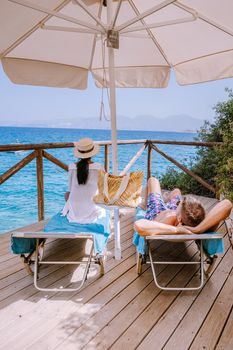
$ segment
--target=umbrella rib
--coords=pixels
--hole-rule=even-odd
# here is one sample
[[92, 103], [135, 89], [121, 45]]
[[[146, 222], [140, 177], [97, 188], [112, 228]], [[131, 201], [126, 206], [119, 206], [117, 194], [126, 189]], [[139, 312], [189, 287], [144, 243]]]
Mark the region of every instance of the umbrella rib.
[[225, 27], [209, 18], [203, 15], [199, 12], [192, 8], [188, 7], [187, 6], [182, 4], [178, 2], [177, 2], [173, 4], [187, 12], [191, 13], [195, 13], [198, 18], [204, 21], [229, 35], [233, 36], [233, 31], [228, 28]]
[[202, 59], [208, 57], [214, 56], [218, 54], [222, 54], [228, 52], [232, 52], [233, 50], [233, 49], [227, 49], [229, 50], [224, 50], [215, 52], [210, 54], [204, 55], [190, 59], [183, 61], [177, 63], [173, 65], [173, 69], [174, 68], [182, 64], [188, 63], [196, 60]]
[[[145, 29], [148, 33], [148, 34], [161, 54], [164, 59], [170, 67], [172, 66], [167, 57], [164, 51], [160, 45], [159, 44], [152, 32], [151, 33], [150, 29], [146, 28]], [[132, 4], [132, 0], [129, 0], [129, 2], [131, 5], [136, 14], [140, 13], [139, 12], [135, 5], [134, 4], [133, 2]], [[143, 19], [141, 19], [143, 25], [146, 26], [146, 25]]]
[[122, 4], [122, 0], [119, 0], [115, 15], [114, 16], [114, 17], [111, 28], [114, 28], [116, 23], [117, 18], [119, 14], [120, 8]]
[[[31, 29], [19, 38], [11, 45], [1, 53], [0, 54], [0, 59], [1, 59], [7, 55], [9, 53], [15, 48], [19, 45], [28, 37], [44, 24], [44, 23], [52, 17], [52, 15], [48, 15], [46, 16], [45, 16], [43, 20], [42, 20], [31, 28]], [[54, 11], [58, 11], [61, 9], [71, 1], [72, 0], [65, 0], [58, 6], [54, 9]]]
[[172, 25], [180, 24], [188, 22], [192, 22], [196, 20], [197, 18], [197, 16], [192, 16], [194, 17], [184, 18], [179, 20], [175, 20], [160, 22], [157, 23], [147, 24], [144, 26], [130, 27], [132, 28], [126, 29], [121, 31], [121, 34], [129, 33], [133, 32], [138, 31], [155, 28]]
[[23, 6], [40, 12], [45, 13], [54, 17], [60, 18], [66, 21], [71, 22], [76, 24], [81, 25], [90, 29], [93, 29], [101, 33], [104, 33], [105, 31], [106, 30], [101, 30], [97, 27], [83, 21], [77, 19], [73, 17], [62, 14], [52, 10], [50, 10], [41, 6], [34, 4], [32, 4], [24, 0], [7, 0], [9, 1]]
[[204, 21], [217, 28], [225, 33], [231, 35], [229, 36], [233, 36], [233, 31], [232, 31], [229, 29], [223, 26], [208, 18], [199, 13], [198, 14], [198, 18], [199, 18]]
[[56, 26], [45, 25], [41, 25], [41, 29], [48, 30], [58, 31], [69, 32], [85, 33], [90, 34], [100, 34], [100, 33], [91, 29], [79, 28], [70, 27]]
[[[91, 53], [91, 57], [89, 66], [89, 70], [91, 70], [92, 65], [94, 56], [95, 48], [96, 47], [97, 35], [94, 36], [94, 37], [92, 49]], [[102, 17], [101, 16], [102, 8], [103, 7], [102, 2], [99, 7], [98, 14], [98, 18]]]
[[91, 17], [93, 20], [94, 18], [94, 22], [95, 20], [98, 25], [102, 27], [105, 32], [106, 30], [106, 29], [104, 25], [101, 20], [90, 11], [87, 6], [86, 6], [78, 0], [73, 0]]
[[146, 17], [158, 11], [172, 3], [173, 3], [177, 0], [164, 0], [163, 2], [140, 14], [138, 12], [138, 15], [134, 18], [124, 23], [117, 27], [116, 26], [116, 30], [120, 32], [127, 27], [133, 24], [142, 20]]

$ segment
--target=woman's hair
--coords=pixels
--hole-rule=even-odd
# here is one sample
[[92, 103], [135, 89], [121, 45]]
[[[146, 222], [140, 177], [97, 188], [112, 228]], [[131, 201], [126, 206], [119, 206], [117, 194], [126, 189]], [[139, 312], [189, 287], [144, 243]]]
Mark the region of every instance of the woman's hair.
[[78, 184], [86, 184], [88, 178], [89, 172], [89, 164], [90, 158], [85, 158], [87, 159], [80, 159], [77, 163], [77, 178]]
[[193, 227], [198, 225], [205, 217], [205, 210], [200, 201], [195, 198], [192, 196], [185, 196], [181, 203], [181, 220], [184, 225], [191, 226]]

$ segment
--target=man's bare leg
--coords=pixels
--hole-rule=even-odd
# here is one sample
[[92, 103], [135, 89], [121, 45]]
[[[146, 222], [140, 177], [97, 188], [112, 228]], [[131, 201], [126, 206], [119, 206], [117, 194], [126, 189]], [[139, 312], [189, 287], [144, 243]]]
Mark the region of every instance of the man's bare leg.
[[143, 202], [140, 206], [145, 210], [146, 210], [147, 202], [148, 195], [151, 193], [160, 193], [161, 195], [161, 189], [160, 184], [158, 179], [154, 177], [150, 177], [148, 180], [147, 185], [145, 189], [145, 193]]
[[147, 187], [147, 194], [149, 195], [151, 193], [158, 193], [162, 195], [160, 184], [159, 180], [158, 179], [154, 177], [150, 177], [148, 180]]

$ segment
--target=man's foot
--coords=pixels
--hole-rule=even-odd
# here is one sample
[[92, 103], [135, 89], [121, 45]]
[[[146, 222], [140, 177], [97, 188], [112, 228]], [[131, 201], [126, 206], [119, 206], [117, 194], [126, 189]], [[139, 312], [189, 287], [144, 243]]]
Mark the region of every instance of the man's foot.
[[170, 193], [166, 191], [167, 192], [163, 192], [162, 195], [163, 199], [165, 203], [169, 201], [170, 197]]

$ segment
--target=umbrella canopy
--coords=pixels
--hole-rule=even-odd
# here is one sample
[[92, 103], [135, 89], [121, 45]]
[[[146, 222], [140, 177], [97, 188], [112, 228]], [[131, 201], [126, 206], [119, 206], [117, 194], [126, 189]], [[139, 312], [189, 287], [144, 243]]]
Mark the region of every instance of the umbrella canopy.
[[83, 89], [87, 88], [87, 76], [90, 71], [98, 87], [110, 87], [110, 98], [113, 150], [113, 160], [117, 165], [115, 87], [139, 87], [162, 88], [168, 85], [171, 68], [179, 85], [192, 84], [225, 78], [233, 76], [233, 0], [119, 0], [2, 0], [0, 4], [0, 56], [4, 70], [10, 79], [15, 83], [57, 87], [65, 87]]

